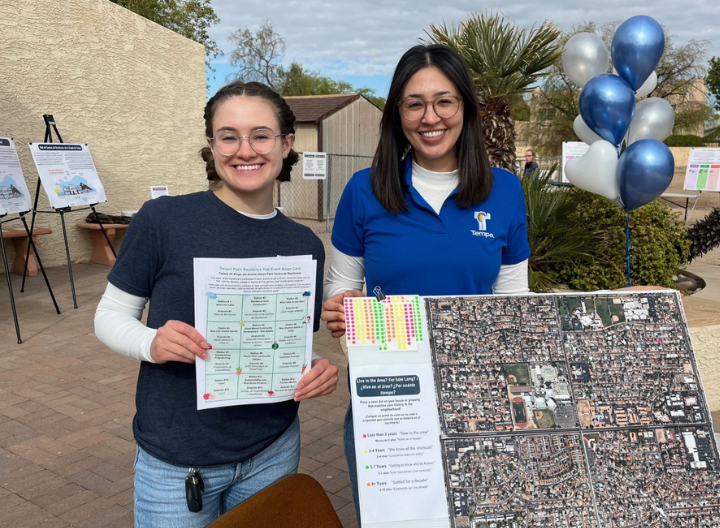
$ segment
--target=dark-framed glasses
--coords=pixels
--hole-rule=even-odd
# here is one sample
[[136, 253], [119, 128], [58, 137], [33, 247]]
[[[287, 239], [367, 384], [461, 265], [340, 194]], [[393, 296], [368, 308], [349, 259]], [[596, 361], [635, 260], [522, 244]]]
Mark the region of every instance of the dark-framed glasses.
[[418, 98], [408, 98], [398, 103], [402, 116], [409, 121], [416, 121], [422, 119], [425, 115], [428, 104], [432, 104], [435, 114], [441, 118], [449, 118], [454, 116], [458, 112], [462, 98], [454, 95], [442, 95], [430, 101], [426, 101]]
[[258, 154], [267, 154], [273, 150], [275, 146], [277, 138], [286, 136], [283, 134], [279, 134], [275, 135], [271, 129], [259, 129], [254, 131], [248, 136], [241, 136], [231, 131], [225, 130], [218, 131], [211, 140], [214, 148], [217, 152], [224, 156], [230, 156], [235, 155], [240, 148], [243, 139], [247, 139], [252, 150]]

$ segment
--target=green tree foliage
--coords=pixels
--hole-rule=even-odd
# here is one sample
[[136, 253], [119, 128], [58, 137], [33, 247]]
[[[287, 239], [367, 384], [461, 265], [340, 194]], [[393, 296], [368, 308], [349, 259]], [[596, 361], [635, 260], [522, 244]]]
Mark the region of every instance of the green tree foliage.
[[220, 22], [219, 18], [212, 7], [209, 0], [110, 0], [113, 2], [152, 21], [205, 46], [206, 54], [206, 65], [209, 60], [222, 54], [214, 40], [210, 38], [207, 31], [211, 26]]
[[692, 135], [674, 134], [667, 137], [664, 142], [667, 146], [674, 147], [705, 147], [706, 140], [700, 136]]
[[[675, 109], [675, 130], [691, 129], [712, 119], [713, 115], [711, 110], [705, 103], [691, 102], [698, 87], [694, 81], [705, 76], [705, 68], [702, 64], [709, 42], [692, 40], [684, 45], [676, 45], [671, 35], [666, 32], [665, 49], [662, 57], [655, 71], [658, 77], [658, 85], [649, 96], [667, 99]], [[533, 119], [543, 122], [542, 137], [538, 139], [543, 152], [553, 155], [560, 154], [562, 141], [578, 141], [572, 126], [574, 120], [579, 113], [578, 100], [580, 88], [568, 79], [563, 70], [561, 61], [559, 59], [552, 67], [542, 86], [534, 94], [533, 109], [535, 113]], [[560, 37], [561, 50], [573, 35], [583, 32], [595, 33], [602, 38], [609, 51], [616, 28], [621, 23], [617, 21], [598, 28], [594, 23], [584, 23]], [[608, 70], [612, 72], [612, 64]]]
[[319, 72], [315, 72], [307, 70], [299, 63], [293, 62], [288, 68], [283, 70], [279, 84], [275, 87], [285, 96], [310, 95], [321, 95], [351, 93], [360, 93], [381, 109], [384, 109], [385, 99], [375, 95], [374, 91], [368, 88], [362, 88], [358, 89], [354, 87], [349, 83], [344, 81], [336, 81], [328, 77], [320, 75]]
[[237, 46], [230, 55], [230, 63], [239, 70], [228, 78], [249, 81], [260, 81], [270, 86], [283, 95], [291, 96], [312, 95], [322, 95], [346, 93], [360, 93], [382, 110], [386, 99], [376, 96], [373, 90], [367, 87], [357, 88], [344, 81], [336, 81], [317, 72], [306, 70], [302, 64], [293, 61], [288, 68], [283, 68], [282, 61], [286, 48], [286, 41], [275, 32], [271, 21], [267, 19], [254, 34], [247, 28], [238, 28], [229, 39]]
[[518, 96], [514, 96], [511, 100], [510, 107], [511, 105], [511, 116], [514, 121], [530, 121], [530, 107], [528, 103], [524, 97]]
[[706, 85], [708, 90], [708, 94], [712, 96], [713, 100], [713, 105], [716, 110], [720, 111], [720, 58], [712, 57], [709, 62], [709, 66], [706, 81]]
[[482, 113], [486, 148], [493, 164], [515, 172], [515, 132], [509, 104], [510, 96], [525, 93], [545, 75], [545, 71], [559, 59], [561, 51], [557, 39], [562, 32], [553, 24], [545, 20], [538, 28], [519, 28], [504, 15], [472, 14], [456, 27], [438, 26], [432, 25], [426, 32], [429, 38], [429, 42], [443, 44], [455, 49], [462, 57], [470, 70], [477, 90]]
[[[546, 270], [551, 276], [575, 289], [587, 291], [618, 288], [627, 285], [626, 268], [626, 241], [624, 211], [603, 197], [574, 188], [566, 192], [574, 205], [573, 212], [564, 220], [572, 224], [585, 226], [598, 242], [593, 261], [568, 259], [556, 266], [550, 266]], [[674, 287], [673, 277], [689, 259], [690, 241], [686, 224], [675, 215], [667, 204], [657, 200], [630, 212], [631, 268], [632, 284], [637, 285], [653, 285]]]

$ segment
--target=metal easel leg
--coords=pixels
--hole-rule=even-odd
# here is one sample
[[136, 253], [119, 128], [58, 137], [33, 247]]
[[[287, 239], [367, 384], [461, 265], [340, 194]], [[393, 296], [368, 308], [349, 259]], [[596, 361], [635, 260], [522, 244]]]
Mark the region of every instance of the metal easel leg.
[[16, 332], [18, 345], [22, 343], [18, 318], [12, 287], [12, 280], [10, 274], [10, 269], [8, 263], [4, 240], [2, 237], [2, 224], [0, 224], [0, 245], [2, 249], [2, 254], [9, 294]]

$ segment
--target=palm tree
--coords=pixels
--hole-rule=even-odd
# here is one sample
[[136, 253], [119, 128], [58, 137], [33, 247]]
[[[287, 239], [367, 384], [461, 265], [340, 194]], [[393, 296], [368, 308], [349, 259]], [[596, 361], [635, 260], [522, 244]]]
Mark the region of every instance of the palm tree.
[[472, 14], [457, 27], [437, 26], [433, 25], [426, 31], [430, 43], [443, 44], [457, 51], [470, 69], [478, 94], [484, 125], [485, 144], [493, 165], [515, 172], [515, 132], [509, 102], [512, 96], [529, 92], [537, 81], [546, 74], [545, 70], [558, 60], [562, 52], [558, 39], [562, 31], [551, 22], [544, 21], [539, 28], [519, 29], [504, 15]]

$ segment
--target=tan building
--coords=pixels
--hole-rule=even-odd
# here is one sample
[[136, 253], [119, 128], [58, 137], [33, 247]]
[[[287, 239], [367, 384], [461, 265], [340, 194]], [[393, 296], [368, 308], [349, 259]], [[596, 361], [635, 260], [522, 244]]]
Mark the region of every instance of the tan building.
[[[45, 129], [43, 114], [53, 114], [64, 143], [88, 143], [97, 170], [109, 201], [97, 206], [98, 211], [110, 214], [139, 209], [149, 197], [151, 185], [167, 185], [172, 195], [207, 189], [203, 165], [198, 153], [204, 142], [203, 108], [206, 100], [205, 53], [202, 46], [121, 7], [107, 0], [0, 0], [0, 30], [4, 49], [0, 57], [0, 136], [14, 137], [27, 185], [34, 196], [38, 178], [27, 143], [43, 141]], [[45, 266], [58, 266], [66, 262], [60, 214], [40, 214], [36, 224], [54, 231], [37, 239], [40, 253]], [[85, 210], [66, 213], [67, 234], [72, 262], [89, 261], [93, 249], [90, 233], [74, 226], [90, 212]], [[45, 193], [41, 190], [39, 209], [50, 210]], [[14, 255], [12, 245], [6, 240], [11, 262]], [[22, 227], [18, 221], [7, 227]], [[119, 235], [114, 245], [119, 248]]]
[[286, 98], [296, 117], [296, 134], [295, 149], [299, 152], [324, 152], [329, 154], [328, 165], [328, 177], [324, 180], [302, 180], [302, 159], [294, 169], [291, 182], [279, 184], [275, 202], [285, 209], [285, 213], [293, 218], [324, 221], [328, 211], [334, 211], [345, 184], [353, 172], [369, 166], [377, 146], [379, 127], [382, 111], [360, 94], [339, 94], [316, 96], [295, 96]]

